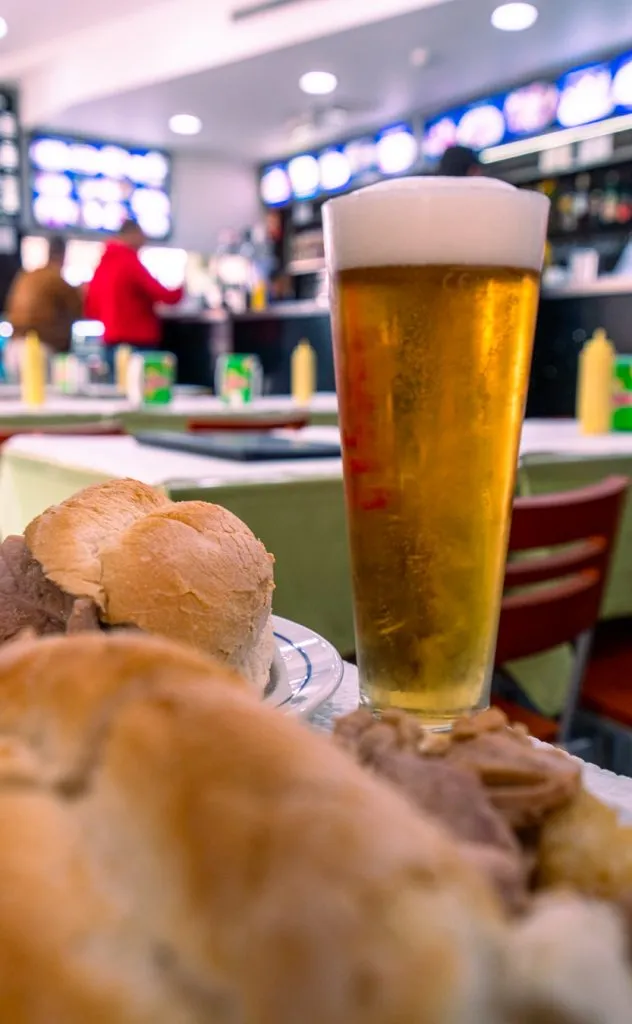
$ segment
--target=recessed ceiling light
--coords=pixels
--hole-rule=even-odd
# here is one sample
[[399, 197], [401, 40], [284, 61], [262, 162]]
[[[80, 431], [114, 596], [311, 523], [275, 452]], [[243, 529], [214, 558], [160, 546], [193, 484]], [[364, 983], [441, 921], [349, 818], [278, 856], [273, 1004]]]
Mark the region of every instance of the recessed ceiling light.
[[538, 17], [538, 10], [533, 4], [524, 2], [512, 2], [503, 4], [494, 10], [491, 17], [491, 22], [494, 27], [503, 31], [521, 31], [530, 28], [536, 21]]
[[410, 63], [413, 67], [422, 68], [427, 64], [430, 54], [428, 49], [424, 47], [416, 47], [411, 52], [409, 57]]
[[4, 38], [8, 32], [8, 24], [4, 18], [0, 17], [0, 39]]
[[202, 122], [200, 118], [192, 114], [175, 114], [169, 120], [169, 128], [173, 133], [183, 135], [195, 135], [199, 134], [202, 128]]
[[324, 71], [314, 71], [308, 72], [301, 76], [299, 83], [301, 90], [309, 95], [321, 96], [333, 93], [337, 87], [338, 83], [337, 77], [332, 73]]

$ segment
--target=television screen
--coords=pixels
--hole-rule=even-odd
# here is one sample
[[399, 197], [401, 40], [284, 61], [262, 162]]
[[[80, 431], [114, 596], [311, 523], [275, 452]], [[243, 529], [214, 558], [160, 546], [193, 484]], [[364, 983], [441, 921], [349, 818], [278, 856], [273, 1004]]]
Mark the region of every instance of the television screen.
[[46, 134], [35, 134], [30, 138], [28, 149], [30, 206], [33, 225], [48, 230], [70, 230], [74, 233], [111, 234], [118, 232], [124, 221], [131, 219], [137, 222], [149, 239], [160, 241], [169, 237], [172, 227], [172, 216], [170, 192], [171, 168], [169, 155], [159, 149], [127, 146], [116, 143]]
[[15, 92], [0, 86], [0, 223], [15, 222], [19, 219], [21, 205], [20, 144]]

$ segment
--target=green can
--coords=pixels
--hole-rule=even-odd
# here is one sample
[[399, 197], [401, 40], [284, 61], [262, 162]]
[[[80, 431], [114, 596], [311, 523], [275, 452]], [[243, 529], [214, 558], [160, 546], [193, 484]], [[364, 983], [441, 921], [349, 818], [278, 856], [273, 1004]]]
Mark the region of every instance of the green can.
[[136, 352], [131, 356], [128, 375], [128, 396], [131, 402], [138, 405], [165, 405], [172, 402], [176, 372], [176, 361], [173, 353], [158, 351]]
[[612, 429], [620, 431], [632, 431], [632, 356], [617, 355], [614, 372], [615, 376], [612, 399], [613, 404], [612, 423]]
[[262, 394], [262, 370], [260, 361], [256, 355], [226, 354], [219, 357], [217, 361], [215, 382], [216, 386], [216, 391], [224, 401], [231, 405], [238, 405], [250, 403]]

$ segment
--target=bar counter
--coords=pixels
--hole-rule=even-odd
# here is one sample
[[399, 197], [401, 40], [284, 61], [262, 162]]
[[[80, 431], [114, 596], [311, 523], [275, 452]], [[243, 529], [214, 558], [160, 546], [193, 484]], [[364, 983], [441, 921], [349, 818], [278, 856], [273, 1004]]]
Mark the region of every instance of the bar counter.
[[583, 345], [597, 328], [604, 328], [620, 354], [632, 354], [632, 276], [607, 275], [585, 284], [572, 283], [543, 287], [536, 330], [533, 361], [527, 409], [527, 417], [569, 417], [575, 414], [578, 356]]
[[334, 392], [335, 385], [329, 307], [318, 302], [290, 302], [273, 305], [266, 310], [231, 314], [221, 311], [203, 311], [188, 313], [176, 310], [163, 312], [163, 348], [173, 352], [178, 360], [178, 383], [213, 387], [216, 359], [227, 352], [257, 355], [263, 367], [265, 395], [289, 395], [291, 388], [291, 356], [296, 344], [306, 339], [315, 350], [317, 361], [317, 392]]

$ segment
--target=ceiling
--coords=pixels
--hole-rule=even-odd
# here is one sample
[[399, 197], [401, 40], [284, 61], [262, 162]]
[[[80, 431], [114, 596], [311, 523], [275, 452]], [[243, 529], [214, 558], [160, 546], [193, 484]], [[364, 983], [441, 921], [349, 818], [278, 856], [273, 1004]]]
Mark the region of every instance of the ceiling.
[[[92, 0], [0, 0], [0, 14], [8, 23], [10, 31], [0, 45], [0, 75], [3, 59], [31, 48], [66, 39], [68, 35], [86, 29], [98, 27], [114, 18], [125, 15], [129, 10], [130, 0], [109, 0], [105, 3], [97, 3]], [[155, 4], [157, 0], [133, 0], [135, 10], [147, 8]]]
[[[632, 2], [622, 0], [539, 0], [540, 18], [533, 28], [523, 33], [500, 33], [490, 26], [490, 16], [495, 0], [453, 0], [243, 60], [66, 108], [48, 120], [49, 127], [146, 143], [181, 147], [259, 162], [345, 133], [383, 125], [412, 111], [443, 109], [456, 101], [606, 52], [632, 46]], [[341, 84], [333, 102], [349, 109], [344, 125], [312, 133], [312, 139], [293, 140], [287, 123], [310, 107], [296, 85], [301, 72], [315, 68], [335, 71]], [[168, 117], [177, 112], [193, 112], [203, 118], [204, 131], [194, 139], [178, 140], [167, 129]], [[409, 57], [414, 47], [426, 47], [431, 55], [425, 68], [414, 68]], [[57, 0], [49, 6], [67, 17], [73, 8], [82, 9], [80, 0]], [[8, 7], [22, 8], [26, 0], [1, 0]], [[126, 4], [129, 0], [108, 0], [108, 8]]]

